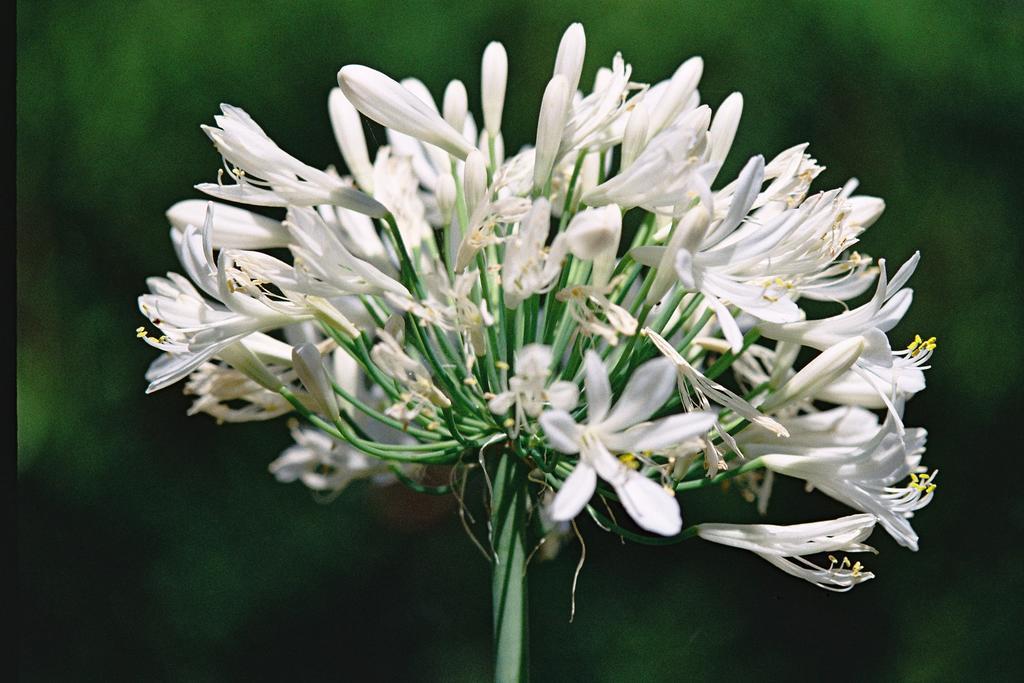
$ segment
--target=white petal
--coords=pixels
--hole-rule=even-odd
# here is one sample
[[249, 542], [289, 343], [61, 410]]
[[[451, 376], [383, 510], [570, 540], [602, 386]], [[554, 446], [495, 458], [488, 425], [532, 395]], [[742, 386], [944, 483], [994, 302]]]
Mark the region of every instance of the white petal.
[[621, 503], [633, 520], [643, 529], [665, 536], [671, 536], [680, 532], [682, 528], [681, 512], [677, 501], [674, 496], [657, 483], [631, 470], [623, 483], [615, 487]]
[[693, 437], [704, 435], [713, 425], [717, 415], [712, 412], [692, 412], [684, 414], [673, 415], [657, 421], [648, 427], [643, 428], [642, 432], [636, 436], [632, 448], [639, 451], [663, 449], [686, 441]]
[[568, 521], [574, 518], [584, 507], [593, 495], [596, 487], [596, 473], [594, 469], [585, 463], [579, 462], [557, 493], [551, 505], [550, 512], [551, 519], [555, 521]]
[[557, 381], [550, 386], [547, 391], [549, 402], [553, 408], [568, 411], [574, 409], [578, 404], [579, 394], [577, 386], [573, 383], [565, 381]]
[[719, 324], [726, 339], [729, 343], [733, 353], [739, 353], [743, 345], [743, 335], [734, 319], [726, 306], [713, 296], [708, 296], [704, 299], [714, 311]]
[[611, 404], [612, 394], [608, 374], [603, 362], [598, 354], [593, 351], [587, 351], [584, 362], [585, 374], [585, 391], [588, 408], [587, 423], [593, 425], [603, 420], [606, 415]]
[[563, 410], [551, 410], [543, 413], [539, 419], [549, 445], [560, 452], [570, 454], [577, 453], [580, 449], [578, 439], [579, 428], [569, 413]]
[[[616, 432], [648, 419], [654, 412], [664, 404], [676, 387], [676, 372], [672, 363], [664, 358], [657, 358], [643, 364], [633, 372], [614, 409], [601, 424], [602, 430], [609, 432]], [[596, 423], [591, 419], [590, 424]]]

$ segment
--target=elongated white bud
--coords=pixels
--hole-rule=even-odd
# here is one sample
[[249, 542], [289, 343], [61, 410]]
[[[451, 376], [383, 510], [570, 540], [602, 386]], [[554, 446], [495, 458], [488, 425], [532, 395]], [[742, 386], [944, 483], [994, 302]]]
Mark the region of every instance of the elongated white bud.
[[818, 390], [844, 374], [858, 359], [864, 349], [865, 339], [858, 336], [836, 344], [820, 354], [803, 368], [763, 403], [759, 407], [762, 412], [768, 413], [790, 403], [812, 395]]
[[630, 115], [624, 132], [621, 150], [620, 172], [626, 170], [634, 161], [646, 145], [648, 138], [649, 123], [650, 119], [647, 106], [641, 101], [634, 108]]
[[452, 80], [448, 85], [444, 93], [442, 109], [444, 120], [457, 131], [462, 131], [465, 125], [468, 108], [468, 96], [464, 84], [459, 80]]
[[492, 138], [498, 135], [501, 127], [503, 109], [506, 92], [508, 67], [507, 54], [502, 44], [498, 42], [490, 42], [485, 50], [482, 58], [481, 73], [482, 105], [484, 120], [484, 126], [488, 135]]
[[475, 150], [467, 156], [463, 172], [463, 182], [468, 213], [472, 215], [477, 206], [485, 200], [487, 192], [487, 163], [484, 156], [481, 152]]
[[359, 336], [359, 329], [339, 310], [327, 300], [321, 297], [311, 295], [306, 297], [306, 302], [312, 310], [315, 317], [322, 322], [353, 339]]
[[206, 220], [208, 205], [212, 204], [215, 208], [210, 239], [211, 247], [217, 249], [264, 249], [288, 246], [291, 239], [286, 228], [278, 221], [232, 205], [196, 199], [179, 201], [168, 209], [166, 216], [173, 228], [182, 233], [188, 225], [203, 226]]
[[535, 149], [534, 187], [540, 189], [545, 186], [551, 174], [565, 125], [568, 101], [568, 83], [564, 76], [556, 75], [549, 82], [544, 93], [538, 120], [538, 125]]
[[570, 25], [564, 33], [559, 45], [553, 75], [561, 75], [565, 77], [568, 87], [566, 92], [570, 102], [578, 87], [585, 55], [586, 45], [586, 38], [582, 24], [577, 22]]
[[369, 193], [373, 193], [373, 165], [370, 160], [359, 113], [346, 97], [340, 88], [333, 88], [329, 96], [329, 115], [336, 140], [348, 169], [361, 189]]
[[673, 75], [664, 93], [650, 114], [650, 137], [672, 124], [683, 109], [699, 83], [703, 69], [703, 60], [699, 57], [693, 57], [682, 64]]
[[741, 117], [743, 106], [743, 97], [739, 92], [734, 92], [723, 101], [716, 112], [709, 130], [711, 141], [711, 150], [710, 161], [715, 164], [721, 164], [725, 159], [732, 145]]
[[438, 176], [435, 194], [442, 224], [445, 225], [451, 223], [453, 210], [457, 199], [457, 189], [453, 177], [449, 174], [445, 173]]
[[277, 378], [253, 352], [242, 343], [238, 342], [230, 345], [219, 352], [219, 357], [234, 368], [268, 390], [276, 392], [283, 386], [282, 382]]
[[321, 411], [332, 421], [338, 421], [340, 414], [336, 396], [323, 364], [323, 360], [320, 351], [312, 343], [304, 343], [293, 348], [292, 355], [293, 367], [300, 380], [314, 400]]
[[418, 97], [400, 84], [382, 73], [361, 65], [347, 65], [338, 72], [338, 82], [346, 97], [358, 110], [371, 119], [385, 126], [441, 148], [459, 159], [464, 159], [474, 148], [460, 133], [442, 119], [440, 115]]

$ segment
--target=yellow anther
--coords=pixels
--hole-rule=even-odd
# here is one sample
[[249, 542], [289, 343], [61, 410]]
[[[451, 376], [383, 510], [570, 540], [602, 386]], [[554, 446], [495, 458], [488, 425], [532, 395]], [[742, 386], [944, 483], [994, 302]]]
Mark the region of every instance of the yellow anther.
[[495, 367], [500, 370], [507, 370], [511, 368], [508, 363], [504, 361], [499, 360], [495, 362]]
[[438, 430], [440, 426], [438, 422], [434, 421], [429, 423], [426, 426], [427, 430], [431, 431], [435, 431]]
[[852, 577], [859, 577], [863, 569], [863, 565], [859, 562], [854, 563], [852, 567]]
[[141, 326], [136, 329], [136, 334], [137, 338], [145, 338], [147, 335], [145, 328]]
[[514, 426], [515, 422], [516, 421], [512, 418], [508, 418], [503, 422], [503, 426], [506, 428], [510, 428]]
[[618, 456], [618, 459], [627, 467], [631, 469], [636, 470], [640, 468], [640, 463], [635, 454], [631, 453], [625, 453]]
[[464, 384], [468, 386], [473, 386], [477, 384], [477, 381], [475, 377], [468, 377], [463, 380]]
[[924, 351], [934, 351], [937, 347], [937, 338], [933, 336], [927, 339], [923, 339], [920, 335], [915, 334], [914, 340], [909, 344], [907, 348], [910, 353], [910, 355], [915, 357], [920, 353]]
[[912, 488], [925, 493], [930, 493], [934, 491], [938, 484], [929, 483], [931, 476], [930, 474], [924, 474], [918, 475], [914, 473], [910, 474], [911, 481], [909, 485]]

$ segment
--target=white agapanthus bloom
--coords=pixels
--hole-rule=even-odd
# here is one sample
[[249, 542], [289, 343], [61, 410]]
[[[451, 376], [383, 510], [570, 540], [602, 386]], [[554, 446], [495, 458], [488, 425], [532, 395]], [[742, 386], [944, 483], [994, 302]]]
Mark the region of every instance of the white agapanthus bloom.
[[[479, 474], [485, 483], [488, 543], [477, 543], [493, 560], [502, 616], [495, 634], [499, 679], [521, 679], [520, 639], [507, 630], [525, 625], [524, 576], [529, 549], [542, 541], [527, 522], [536, 511], [565, 547], [593, 530], [580, 519], [637, 542], [670, 543], [698, 537], [751, 550], [794, 576], [841, 591], [873, 576], [845, 558], [814, 561], [812, 554], [856, 552], [876, 522], [908, 549], [919, 545], [908, 518], [934, 499], [936, 477], [921, 465], [926, 432], [903, 424], [935, 352], [935, 339], [898, 332], [909, 347], [889, 340], [912, 302], [907, 283], [920, 257], [914, 253], [890, 279], [885, 262], [854, 251], [886, 207], [880, 198], [855, 194], [857, 182], [811, 190], [823, 168], [801, 143], [772, 156], [753, 155], [734, 179], [722, 175], [745, 108], [741, 93], [705, 101], [699, 88], [705, 62], [690, 57], [667, 79], [642, 80], [621, 52], [589, 78], [584, 27], [575, 23], [565, 31], [532, 107], [539, 113], [531, 142], [506, 141], [502, 127], [510, 109], [531, 110], [529, 102], [505, 101], [516, 52], [490, 42], [481, 59], [478, 109], [473, 82], [461, 73], [435, 94], [418, 78], [396, 79], [363, 65], [343, 65], [325, 104], [346, 171], [312, 168], [284, 151], [246, 112], [226, 104], [204, 132], [213, 140], [224, 167], [198, 189], [219, 201], [182, 200], [167, 210], [171, 239], [183, 272], [150, 278], [138, 306], [148, 321], [136, 334], [162, 353], [145, 374], [151, 392], [185, 379], [193, 412], [234, 423], [294, 414], [306, 422], [292, 429], [296, 443], [270, 465], [275, 477], [333, 493], [355, 479], [384, 475], [419, 492], [456, 495], [469, 528], [466, 478]], [[728, 482], [765, 515], [776, 475], [795, 477], [861, 514], [826, 522], [793, 525], [706, 523], [683, 529], [681, 507], [690, 492]], [[385, 127], [382, 146], [370, 150], [363, 116]], [[875, 283], [869, 301], [851, 303]]]
[[769, 442], [752, 429], [746, 439], [741, 434], [740, 441], [748, 457], [760, 457], [765, 466], [774, 472], [806, 480], [808, 485], [853, 508], [872, 514], [897, 542], [913, 550], [918, 548], [918, 536], [908, 521], [915, 511], [931, 502], [935, 489], [935, 472], [929, 474], [921, 464], [927, 433], [919, 428], [901, 430], [895, 418], [889, 415], [881, 425], [873, 414], [860, 408], [837, 408], [829, 411], [796, 417], [783, 421], [791, 436], [784, 442]]
[[354, 480], [372, 478], [382, 483], [395, 480], [386, 464], [359, 451], [319, 430], [301, 427], [296, 422], [291, 431], [295, 444], [289, 447], [276, 459], [269, 464], [268, 469], [277, 480], [283, 483], [299, 481], [311, 490], [319, 492], [339, 492]]
[[572, 410], [578, 403], [578, 389], [575, 383], [564, 381], [556, 381], [548, 385], [553, 357], [551, 348], [540, 344], [531, 344], [522, 348], [515, 354], [515, 373], [508, 381], [508, 389], [492, 397], [488, 404], [490, 411], [496, 415], [504, 414], [514, 407], [515, 411], [513, 433], [517, 434], [530, 418], [535, 419], [539, 417], [545, 406], [549, 405], [554, 408], [565, 411]]
[[587, 352], [584, 362], [587, 415], [584, 424], [578, 424], [568, 411], [561, 409], [547, 411], [541, 415], [540, 422], [552, 447], [565, 454], [579, 454], [579, 460], [554, 499], [551, 516], [556, 521], [574, 518], [594, 494], [598, 476], [611, 484], [627, 512], [643, 528], [666, 536], [680, 532], [682, 522], [678, 504], [672, 492], [619, 460], [612, 453], [652, 451], [666, 448], [707, 432], [715, 421], [715, 414], [708, 412], [686, 413], [648, 422], [656, 410], [661, 407], [672, 393], [675, 378], [667, 361], [660, 359], [647, 362], [634, 372], [617, 402], [612, 407], [612, 392], [606, 367], [595, 352]]
[[[876, 520], [870, 514], [859, 514], [828, 521], [783, 526], [763, 524], [731, 524], [711, 523], [698, 525], [697, 533], [700, 538], [724, 545], [750, 550], [788, 574], [804, 579], [820, 587], [835, 591], [845, 591], [860, 583], [874, 578], [873, 574], [865, 570], [860, 562], [851, 562], [846, 556], [840, 561], [830, 553], [875, 552], [872, 547], [860, 543], [871, 534]], [[803, 556], [828, 552], [829, 567], [820, 567]]]

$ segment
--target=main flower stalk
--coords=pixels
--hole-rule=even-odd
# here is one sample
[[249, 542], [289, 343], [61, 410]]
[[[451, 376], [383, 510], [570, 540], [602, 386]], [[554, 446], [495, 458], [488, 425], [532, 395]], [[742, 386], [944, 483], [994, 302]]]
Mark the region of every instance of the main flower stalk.
[[527, 561], [528, 557], [526, 525], [530, 495], [528, 484], [529, 469], [512, 449], [501, 452], [494, 477], [490, 516], [493, 550], [492, 585], [493, 631], [495, 655], [495, 681], [502, 683], [527, 681], [529, 656], [528, 633]]

